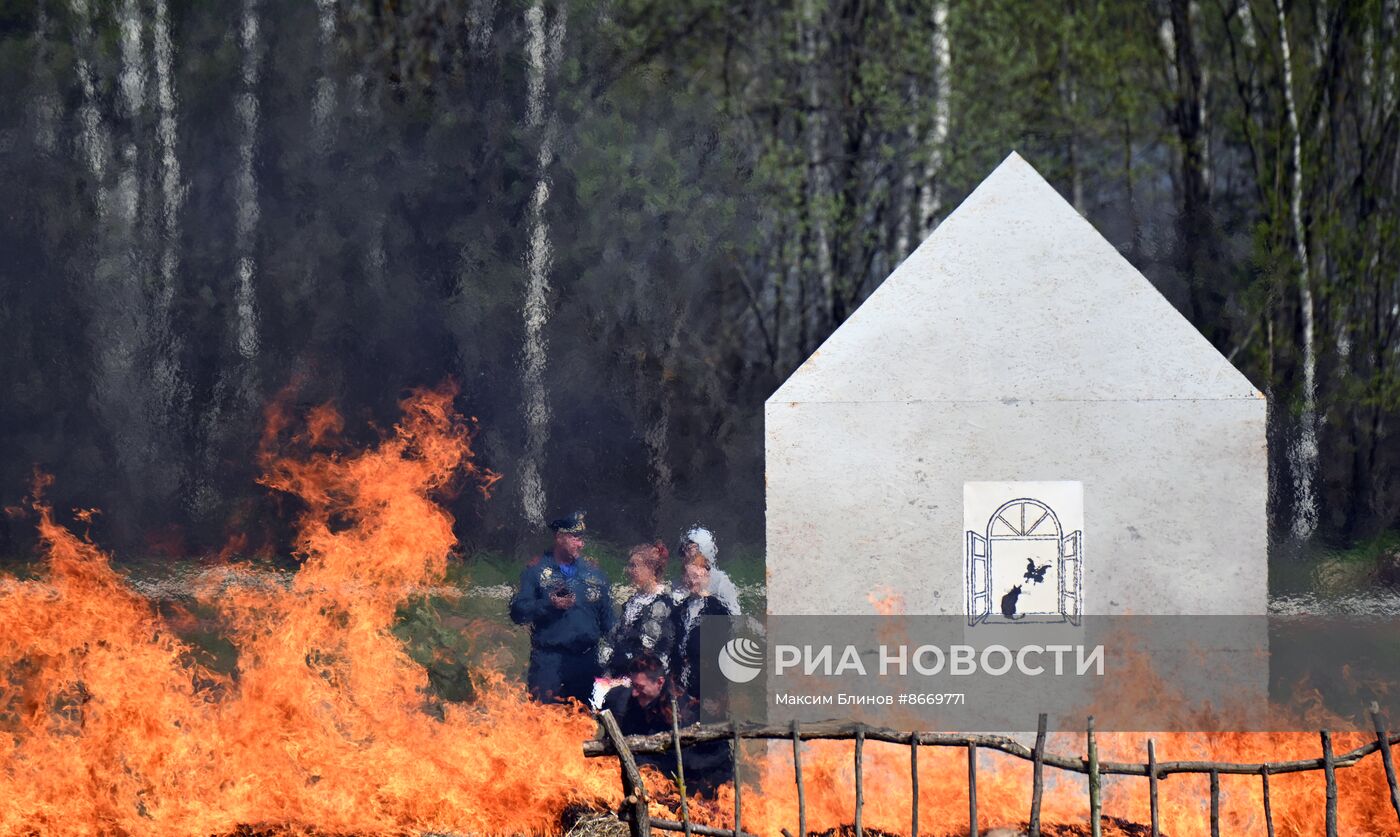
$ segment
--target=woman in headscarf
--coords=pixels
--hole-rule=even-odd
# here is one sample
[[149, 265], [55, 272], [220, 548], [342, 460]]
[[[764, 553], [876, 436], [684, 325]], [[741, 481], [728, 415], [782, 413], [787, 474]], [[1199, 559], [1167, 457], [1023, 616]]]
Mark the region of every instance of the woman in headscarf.
[[680, 548], [683, 564], [687, 565], [696, 560], [703, 559], [709, 571], [710, 592], [724, 604], [730, 615], [739, 615], [741, 611], [737, 587], [725, 572], [717, 568], [718, 546], [713, 534], [710, 530], [697, 524], [691, 527], [681, 538]]
[[634, 546], [630, 551], [625, 571], [635, 590], [623, 605], [621, 617], [615, 624], [613, 631], [603, 638], [599, 646], [599, 663], [606, 677], [615, 678], [625, 676], [635, 658], [643, 654], [655, 656], [668, 670], [674, 653], [675, 625], [672, 612], [675, 604], [670, 586], [664, 582], [669, 553], [665, 546], [659, 542]]
[[[717, 677], [712, 679], [714, 653], [704, 654], [701, 647], [702, 618], [709, 616], [731, 616], [736, 615], [714, 591], [712, 571], [703, 557], [697, 556], [686, 561], [683, 572], [684, 591], [677, 591], [679, 601], [674, 610], [675, 656], [674, 668], [676, 687], [691, 698], [701, 701], [702, 711], [705, 703], [701, 694], [702, 681], [718, 683]], [[722, 643], [729, 639], [729, 631], [725, 631], [723, 636], [708, 636], [706, 641]], [[716, 695], [706, 695], [713, 700]]]

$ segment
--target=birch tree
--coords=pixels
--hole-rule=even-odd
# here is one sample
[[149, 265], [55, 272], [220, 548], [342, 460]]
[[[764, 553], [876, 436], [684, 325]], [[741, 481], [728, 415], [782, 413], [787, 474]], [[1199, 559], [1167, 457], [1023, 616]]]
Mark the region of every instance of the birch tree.
[[[88, 268], [89, 348], [93, 361], [94, 401], [125, 485], [139, 486], [163, 460], [149, 410], [151, 398], [146, 372], [142, 367], [142, 350], [147, 343], [148, 313], [145, 295], [144, 248], [138, 224], [143, 194], [140, 186], [138, 136], [145, 105], [146, 74], [142, 43], [142, 24], [135, 3], [128, 0], [116, 9], [118, 60], [115, 84], [115, 114], [107, 111], [99, 93], [100, 80], [95, 69], [100, 47], [94, 36], [98, 22], [86, 0], [75, 0], [72, 5], [76, 37], [75, 54], [82, 99], [79, 109], [79, 148], [93, 189], [96, 231], [92, 264]], [[136, 503], [122, 505], [124, 511], [132, 512]]]
[[[804, 135], [806, 152], [807, 190], [805, 198], [805, 227], [810, 230], [812, 271], [816, 277], [816, 285], [828, 312], [836, 290], [830, 224], [833, 199], [827, 135], [829, 106], [822, 82], [825, 55], [819, 46], [824, 36], [823, 21], [817, 9], [816, 0], [802, 0], [802, 13], [798, 21], [801, 56], [801, 71], [805, 96], [806, 113]], [[804, 299], [797, 316], [805, 318], [809, 316]], [[806, 339], [800, 339], [799, 352], [806, 351]]]
[[190, 387], [181, 359], [185, 345], [183, 335], [176, 329], [172, 318], [179, 287], [181, 244], [181, 214], [187, 188], [183, 178], [178, 151], [178, 107], [175, 89], [174, 48], [170, 27], [167, 0], [155, 0], [152, 24], [152, 59], [158, 116], [156, 131], [158, 153], [159, 217], [158, 271], [154, 294], [151, 330], [153, 366], [152, 384], [160, 402], [161, 430], [168, 439], [182, 439], [189, 416]]
[[1318, 522], [1318, 510], [1315, 489], [1318, 461], [1316, 382], [1317, 359], [1315, 345], [1314, 305], [1307, 238], [1302, 211], [1303, 189], [1303, 164], [1302, 137], [1295, 98], [1291, 49], [1287, 18], [1283, 0], [1275, 0], [1283, 83], [1282, 91], [1286, 118], [1286, 134], [1289, 151], [1289, 185], [1288, 202], [1296, 264], [1302, 356], [1301, 410], [1298, 419], [1298, 429], [1290, 453], [1294, 493], [1293, 535], [1301, 540], [1310, 537]]
[[534, 0], [527, 12], [528, 39], [527, 46], [528, 84], [526, 126], [537, 140], [536, 179], [529, 210], [528, 249], [526, 255], [527, 283], [523, 307], [524, 333], [522, 376], [525, 404], [526, 444], [522, 459], [520, 485], [522, 511], [528, 524], [538, 529], [545, 524], [546, 495], [541, 474], [541, 468], [549, 433], [550, 409], [545, 377], [547, 362], [550, 277], [553, 255], [546, 212], [551, 186], [549, 171], [554, 155], [554, 122], [547, 110], [547, 86], [551, 71], [555, 70], [562, 57], [565, 17], [562, 11], [555, 14], [552, 24], [547, 22], [544, 0]]
[[1209, 169], [1209, 132], [1207, 122], [1207, 70], [1200, 53], [1199, 8], [1195, 0], [1169, 0], [1167, 13], [1161, 29], [1171, 93], [1170, 122], [1175, 127], [1177, 182], [1181, 203], [1177, 234], [1182, 243], [1178, 265], [1189, 292], [1189, 317], [1214, 342], [1219, 343], [1221, 309], [1223, 302], [1222, 278], [1218, 272], [1219, 261], [1215, 225], [1211, 215], [1211, 195]]
[[236, 330], [235, 345], [245, 367], [241, 389], [244, 398], [251, 398], [260, 338], [255, 283], [257, 272], [255, 241], [261, 211], [256, 171], [259, 122], [258, 85], [261, 71], [262, 41], [258, 0], [244, 0], [239, 31], [239, 40], [242, 53], [241, 90], [236, 101], [237, 120], [240, 130], [237, 168], [234, 181], [236, 218], [235, 233], [237, 255], [235, 300]]
[[948, 27], [949, 17], [947, 0], [934, 0], [931, 13], [930, 47], [933, 59], [933, 73], [934, 87], [932, 107], [933, 117], [926, 142], [927, 156], [922, 179], [919, 206], [919, 236], [921, 241], [931, 233], [943, 208], [943, 190], [945, 149], [948, 141], [951, 120], [952, 64]]

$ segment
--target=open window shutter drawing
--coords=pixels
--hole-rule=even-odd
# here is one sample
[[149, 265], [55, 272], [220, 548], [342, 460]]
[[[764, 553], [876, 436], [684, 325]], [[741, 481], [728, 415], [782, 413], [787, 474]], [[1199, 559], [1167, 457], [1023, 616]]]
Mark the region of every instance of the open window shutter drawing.
[[1082, 531], [1076, 531], [1062, 538], [1060, 547], [1059, 590], [1061, 610], [1072, 624], [1079, 626], [1082, 613]]
[[967, 559], [967, 617], [969, 626], [975, 625], [990, 613], [990, 571], [987, 539], [975, 532], [966, 531], [967, 545], [966, 551]]

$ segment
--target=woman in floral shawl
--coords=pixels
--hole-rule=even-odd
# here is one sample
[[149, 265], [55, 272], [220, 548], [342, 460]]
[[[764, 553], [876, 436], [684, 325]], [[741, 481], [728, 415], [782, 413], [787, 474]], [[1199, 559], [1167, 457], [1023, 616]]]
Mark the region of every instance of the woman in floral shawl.
[[599, 662], [606, 678], [625, 677], [633, 659], [642, 654], [654, 655], [669, 671], [674, 652], [674, 621], [672, 611], [675, 604], [670, 586], [663, 581], [669, 556], [668, 549], [659, 542], [634, 546], [630, 551], [625, 571], [635, 590], [623, 605], [621, 616], [611, 633], [602, 639], [599, 648]]

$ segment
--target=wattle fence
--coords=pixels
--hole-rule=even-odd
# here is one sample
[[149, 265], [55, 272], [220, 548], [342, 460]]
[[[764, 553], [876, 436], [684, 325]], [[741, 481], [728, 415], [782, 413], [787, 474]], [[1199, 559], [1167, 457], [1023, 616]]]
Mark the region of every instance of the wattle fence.
[[[1337, 771], [1351, 767], [1377, 752], [1383, 764], [1391, 803], [1400, 829], [1400, 795], [1391, 747], [1400, 743], [1400, 734], [1390, 734], [1373, 704], [1371, 714], [1376, 740], [1342, 754], [1334, 754], [1329, 730], [1319, 731], [1321, 755], [1313, 759], [1256, 763], [1157, 761], [1153, 740], [1147, 740], [1145, 763], [1099, 761], [1093, 718], [1088, 719], [1085, 757], [1046, 753], [1046, 715], [1040, 715], [1035, 745], [1030, 748], [1007, 736], [906, 731], [842, 721], [776, 726], [742, 723], [694, 725], [648, 736], [624, 736], [611, 714], [605, 710], [598, 715], [603, 734], [583, 745], [586, 757], [617, 756], [625, 802], [621, 815], [628, 823], [632, 837], [649, 837], [654, 829], [708, 837], [754, 837], [742, 829], [742, 790], [738, 778], [742, 740], [791, 740], [798, 805], [797, 835], [808, 837], [800, 742], [815, 740], [854, 740], [854, 798], [853, 825], [855, 837], [863, 837], [863, 751], [866, 740], [909, 746], [912, 790], [910, 837], [919, 836], [919, 789], [918, 756], [920, 747], [953, 747], [966, 749], [970, 834], [977, 835], [977, 750], [993, 750], [1032, 762], [1033, 776], [1028, 835], [1039, 837], [1045, 766], [1088, 776], [1088, 818], [1093, 837], [1100, 837], [1102, 825], [1101, 777], [1105, 775], [1141, 776], [1148, 779], [1152, 837], [1160, 837], [1158, 782], [1170, 774], [1207, 774], [1210, 778], [1210, 820], [1212, 837], [1220, 837], [1220, 775], [1227, 774], [1259, 775], [1262, 786], [1263, 813], [1269, 837], [1275, 836], [1270, 797], [1270, 776], [1322, 770], [1325, 778], [1326, 836], [1337, 837]], [[685, 746], [731, 740], [735, 781], [733, 826], [729, 830], [691, 823], [685, 796], [681, 795], [681, 822], [650, 816], [647, 791], [633, 754], [675, 755], [679, 782], [685, 784], [681, 753]], [[783, 837], [794, 837], [786, 828]]]

